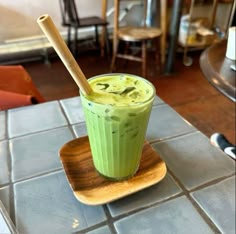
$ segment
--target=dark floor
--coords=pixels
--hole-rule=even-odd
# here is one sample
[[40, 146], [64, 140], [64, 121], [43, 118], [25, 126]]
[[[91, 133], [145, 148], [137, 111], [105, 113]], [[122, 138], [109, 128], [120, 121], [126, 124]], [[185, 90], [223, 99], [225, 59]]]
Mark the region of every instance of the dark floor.
[[[193, 66], [187, 67], [182, 64], [182, 54], [177, 54], [174, 69], [175, 72], [170, 75], [160, 75], [159, 70], [155, 67], [153, 56], [149, 54], [149, 65], [148, 78], [155, 86], [157, 91], [157, 95], [172, 107], [198, 129], [208, 136], [216, 132], [223, 132], [229, 140], [235, 144], [235, 104], [217, 91], [208, 83], [202, 74], [199, 65], [199, 58], [200, 52], [192, 52], [191, 55], [194, 60]], [[32, 77], [36, 85], [42, 94], [48, 101], [72, 97], [78, 95], [78, 88], [59, 59], [53, 58], [50, 65], [45, 65], [42, 61], [26, 63], [23, 64]], [[77, 61], [83, 71], [87, 77], [109, 72], [110, 59], [101, 58], [97, 53], [84, 53], [79, 55]], [[116, 71], [136, 74], [140, 75], [140, 67], [138, 63], [134, 62], [126, 64], [119, 60]]]

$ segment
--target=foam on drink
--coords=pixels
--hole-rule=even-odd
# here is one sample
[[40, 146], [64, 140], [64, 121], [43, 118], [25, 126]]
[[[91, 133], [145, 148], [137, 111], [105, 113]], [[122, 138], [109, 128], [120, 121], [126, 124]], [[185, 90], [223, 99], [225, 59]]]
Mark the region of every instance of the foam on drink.
[[95, 79], [90, 80], [89, 82], [94, 92], [88, 97], [92, 101], [103, 104], [108, 104], [118, 106], [136, 105], [144, 102], [150, 99], [153, 95], [153, 88], [147, 83], [143, 80], [136, 79], [138, 78], [131, 75], [125, 74], [114, 74], [114, 76], [106, 76]]

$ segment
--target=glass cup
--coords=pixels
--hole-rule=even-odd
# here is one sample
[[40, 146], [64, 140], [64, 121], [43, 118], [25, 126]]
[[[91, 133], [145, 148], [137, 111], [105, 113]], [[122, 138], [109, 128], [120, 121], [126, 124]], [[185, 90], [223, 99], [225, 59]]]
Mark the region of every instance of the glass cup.
[[146, 82], [142, 84], [148, 85], [152, 92], [151, 96], [147, 100], [131, 105], [102, 104], [97, 102], [96, 98], [91, 100], [90, 96], [86, 96], [80, 91], [83, 109], [85, 116], [86, 123], [91, 150], [94, 165], [97, 172], [101, 175], [108, 179], [118, 181], [129, 179], [137, 172], [140, 161], [150, 114], [155, 94], [155, 88], [150, 82], [140, 77], [128, 74], [117, 74], [106, 74], [93, 77], [88, 80], [90, 82], [94, 79], [100, 79], [104, 77], [110, 77], [114, 78], [128, 76], [140, 82]]

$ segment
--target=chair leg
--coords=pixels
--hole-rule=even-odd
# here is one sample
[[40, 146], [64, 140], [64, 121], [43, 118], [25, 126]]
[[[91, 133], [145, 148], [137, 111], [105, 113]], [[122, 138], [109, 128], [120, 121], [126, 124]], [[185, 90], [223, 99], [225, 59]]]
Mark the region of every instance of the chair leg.
[[71, 49], [71, 28], [69, 25], [67, 35], [67, 44], [69, 49]]
[[95, 42], [97, 47], [100, 48], [100, 53], [101, 57], [104, 57], [104, 50], [105, 44], [105, 40], [104, 36], [105, 38], [105, 32], [106, 34], [105, 30], [106, 30], [103, 26], [101, 35], [100, 40], [99, 42], [99, 39], [98, 26], [95, 26]]
[[164, 65], [162, 62], [162, 40], [161, 42], [160, 38], [156, 38], [155, 43], [156, 44], [155, 49], [155, 53], [156, 67], [159, 68], [159, 73], [161, 74], [163, 69], [163, 65]]
[[[127, 55], [129, 54], [130, 42], [126, 41], [125, 43], [124, 54]], [[128, 59], [124, 59], [124, 69], [126, 69], [128, 65], [129, 60]]]
[[110, 67], [111, 72], [114, 72], [115, 70], [115, 65], [117, 54], [118, 49], [119, 41], [117, 41], [116, 45], [113, 45], [113, 53], [111, 65], [111, 69]]
[[106, 53], [109, 58], [110, 55], [110, 48], [109, 41], [109, 37], [108, 32], [106, 27], [105, 30], [105, 39], [106, 49]]
[[99, 41], [98, 28], [99, 27], [95, 26], [95, 42], [97, 47], [99, 47]]
[[147, 59], [147, 48], [146, 41], [142, 41], [142, 75], [145, 79], [147, 76], [147, 70], [146, 66], [147, 67], [146, 63]]
[[107, 37], [106, 32], [106, 28], [107, 27], [103, 26], [102, 27], [100, 38], [100, 53], [101, 57], [104, 57], [104, 51], [105, 45], [106, 35]]
[[78, 30], [75, 26], [74, 31], [74, 39], [72, 52], [75, 58], [76, 56], [77, 58], [78, 53], [77, 52], [77, 46], [78, 34]]

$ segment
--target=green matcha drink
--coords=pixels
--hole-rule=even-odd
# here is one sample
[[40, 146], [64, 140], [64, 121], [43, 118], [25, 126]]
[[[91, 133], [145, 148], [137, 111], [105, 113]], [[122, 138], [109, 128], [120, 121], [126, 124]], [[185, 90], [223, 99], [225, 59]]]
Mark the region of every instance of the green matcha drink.
[[144, 79], [137, 76], [126, 74], [104, 74], [106, 75], [97, 76], [88, 80], [93, 90], [93, 94], [86, 96], [81, 93], [81, 98], [84, 111], [93, 160], [95, 168], [99, 173], [107, 178], [115, 180], [123, 180], [132, 177], [138, 169], [145, 137], [148, 122], [153, 101], [155, 94], [155, 89], [151, 83]]

